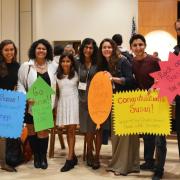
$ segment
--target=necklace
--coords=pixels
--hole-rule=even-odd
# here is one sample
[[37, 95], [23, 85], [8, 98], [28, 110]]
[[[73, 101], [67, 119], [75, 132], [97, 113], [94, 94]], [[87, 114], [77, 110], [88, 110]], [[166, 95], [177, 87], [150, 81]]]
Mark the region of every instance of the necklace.
[[40, 65], [37, 63], [35, 63], [36, 68], [43, 70], [47, 67], [47, 63], [45, 63], [41, 65]]
[[47, 62], [43, 63], [45, 64], [40, 65], [37, 63], [35, 63], [35, 67], [37, 71], [38, 72], [42, 74], [46, 72], [47, 70]]

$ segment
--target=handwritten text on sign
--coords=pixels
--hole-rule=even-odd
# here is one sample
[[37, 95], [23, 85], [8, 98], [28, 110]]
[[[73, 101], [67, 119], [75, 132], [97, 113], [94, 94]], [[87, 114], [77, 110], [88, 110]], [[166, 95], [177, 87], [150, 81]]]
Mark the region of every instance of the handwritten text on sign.
[[156, 91], [152, 92], [148, 94], [147, 91], [135, 91], [131, 92], [125, 92], [114, 94], [113, 99], [113, 122], [115, 134], [119, 135], [140, 134], [142, 133], [159, 134], [167, 135], [170, 134], [170, 112], [168, 103], [166, 98], [159, 98], [158, 96], [158, 92]]
[[0, 89], [0, 137], [4, 137], [9, 138], [7, 137], [14, 138], [20, 137], [21, 134], [24, 116], [26, 99], [25, 95], [22, 93], [17, 92], [13, 91], [6, 90]]
[[178, 56], [177, 56], [170, 52], [168, 61], [159, 62], [160, 68], [162, 70], [150, 74], [152, 77], [156, 79], [156, 83], [152, 86], [155, 88], [159, 88], [160, 89], [160, 93], [158, 94], [162, 97], [166, 95], [170, 104], [178, 93], [179, 95], [180, 89], [180, 55]]
[[52, 128], [54, 125], [52, 112], [51, 101], [51, 95], [55, 93], [54, 92], [48, 84], [40, 77], [37, 78], [37, 79], [30, 88], [27, 94], [27, 99], [33, 99], [35, 103], [34, 104], [32, 108], [32, 111], [34, 122], [35, 131], [37, 132], [45, 129]]

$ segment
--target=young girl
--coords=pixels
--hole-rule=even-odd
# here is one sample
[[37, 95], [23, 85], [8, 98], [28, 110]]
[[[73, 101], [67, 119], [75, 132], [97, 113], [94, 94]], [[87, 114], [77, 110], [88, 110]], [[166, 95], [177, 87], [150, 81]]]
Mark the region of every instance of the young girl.
[[79, 110], [78, 91], [77, 86], [78, 80], [78, 76], [75, 70], [75, 64], [74, 59], [72, 54], [64, 53], [60, 56], [59, 65], [57, 73], [57, 91], [59, 91], [58, 103], [57, 108], [57, 125], [59, 126], [63, 126], [66, 128], [67, 136], [67, 141], [69, 149], [69, 151], [67, 159], [64, 166], [62, 167], [60, 171], [63, 172], [69, 171], [71, 169], [77, 164], [77, 158], [75, 155], [74, 149], [75, 145], [75, 135], [76, 125], [79, 124]]

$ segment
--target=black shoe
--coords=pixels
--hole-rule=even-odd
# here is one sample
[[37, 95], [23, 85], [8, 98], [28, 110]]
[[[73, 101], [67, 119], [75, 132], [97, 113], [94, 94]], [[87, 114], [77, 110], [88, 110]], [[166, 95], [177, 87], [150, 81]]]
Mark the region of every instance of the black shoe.
[[64, 172], [68, 171], [74, 168], [74, 164], [73, 160], [66, 160], [65, 164], [61, 169], [61, 170], [59, 171]]
[[48, 166], [46, 154], [42, 154], [41, 157], [41, 169], [47, 169]]
[[34, 167], [37, 168], [41, 168], [41, 162], [40, 155], [36, 153], [35, 155], [34, 153]]
[[76, 155], [74, 155], [74, 157], [72, 161], [73, 161], [74, 166], [78, 164], [78, 160]]
[[100, 168], [100, 164], [99, 159], [95, 159], [94, 163], [93, 161], [92, 169], [94, 169], [95, 170]]
[[149, 171], [147, 170], [153, 171], [154, 169], [154, 163], [144, 162], [146, 163], [141, 164], [140, 167], [141, 170], [146, 170]]
[[152, 178], [152, 180], [158, 180], [162, 179], [163, 175], [163, 173], [161, 172], [155, 172]]
[[88, 154], [90, 155], [87, 154], [86, 160], [87, 158], [86, 162], [87, 160], [87, 166], [88, 166], [92, 167], [94, 163], [94, 159], [93, 154]]

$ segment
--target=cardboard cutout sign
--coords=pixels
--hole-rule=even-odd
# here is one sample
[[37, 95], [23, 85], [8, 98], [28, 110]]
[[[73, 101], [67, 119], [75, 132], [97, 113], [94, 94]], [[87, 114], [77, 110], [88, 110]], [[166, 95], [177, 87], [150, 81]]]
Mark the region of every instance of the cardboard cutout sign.
[[32, 107], [33, 118], [34, 120], [35, 130], [36, 132], [39, 131], [50, 128], [54, 127], [53, 118], [51, 103], [51, 95], [55, 93], [54, 92], [48, 84], [40, 77], [38, 77], [29, 90], [27, 94], [27, 99], [32, 99], [36, 102], [35, 103]]
[[7, 90], [0, 89], [0, 137], [13, 138], [15, 138], [20, 137], [23, 125], [24, 116], [25, 110], [26, 98], [24, 94], [19, 92]]
[[159, 92], [160, 97], [167, 96], [168, 98], [169, 103], [171, 103], [177, 94], [180, 94], [180, 55], [178, 56], [177, 56], [170, 52], [168, 61], [164, 62], [159, 62], [159, 63], [161, 70], [157, 72], [151, 73], [150, 75], [158, 81], [152, 86], [155, 88], [159, 88], [160, 90], [160, 94]]
[[101, 124], [105, 122], [109, 115], [111, 110], [112, 102], [112, 85], [110, 80], [107, 74], [103, 72], [98, 72], [93, 78], [90, 85], [88, 95], [88, 107], [89, 113], [93, 121], [97, 124], [97, 128], [99, 129]]
[[121, 135], [142, 134], [170, 135], [170, 107], [168, 103], [167, 98], [162, 98], [158, 97], [158, 92], [154, 91], [149, 94], [145, 91], [134, 91], [130, 92], [126, 92], [118, 93], [113, 95], [113, 128], [115, 132], [116, 135]]

